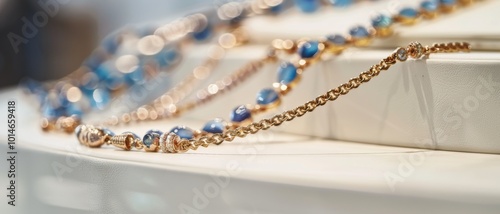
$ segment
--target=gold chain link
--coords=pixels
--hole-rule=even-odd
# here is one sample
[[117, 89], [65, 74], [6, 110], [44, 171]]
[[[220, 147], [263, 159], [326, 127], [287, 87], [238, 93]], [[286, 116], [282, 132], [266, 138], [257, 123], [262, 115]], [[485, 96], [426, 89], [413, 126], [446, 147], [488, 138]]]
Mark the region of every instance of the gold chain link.
[[[224, 142], [232, 142], [236, 137], [243, 138], [250, 134], [254, 134], [261, 130], [266, 130], [273, 126], [279, 126], [284, 122], [289, 121], [302, 116], [309, 112], [314, 111], [317, 107], [325, 105], [327, 102], [335, 100], [342, 95], [345, 95], [362, 84], [368, 82], [374, 77], [378, 75], [383, 70], [387, 70], [398, 61], [405, 61], [406, 58], [402, 59], [398, 58], [397, 51], [403, 48], [398, 48], [394, 53], [383, 59], [377, 64], [373, 65], [371, 68], [337, 87], [330, 90], [314, 99], [307, 102], [303, 105], [276, 115], [270, 118], [264, 119], [250, 124], [246, 126], [242, 126], [228, 130], [221, 134], [214, 134], [211, 136], [204, 136], [198, 139], [193, 140], [181, 139], [178, 143], [179, 147], [177, 152], [185, 152], [189, 150], [195, 150], [200, 146], [206, 147], [212, 144], [218, 145]], [[422, 47], [422, 49], [418, 50], [419, 43], [411, 43], [405, 50], [409, 57], [418, 59], [423, 56], [427, 56], [432, 53], [441, 53], [466, 52], [470, 52], [470, 44], [463, 42], [456, 42], [452, 43], [444, 43], [434, 44], [430, 46]], [[417, 55], [412, 54], [420, 51], [421, 54]]]

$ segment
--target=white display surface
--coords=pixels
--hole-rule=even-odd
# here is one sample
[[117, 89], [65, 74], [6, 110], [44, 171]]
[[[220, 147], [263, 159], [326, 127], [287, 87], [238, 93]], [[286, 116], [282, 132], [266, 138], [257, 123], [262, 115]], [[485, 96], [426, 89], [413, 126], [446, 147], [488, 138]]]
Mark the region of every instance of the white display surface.
[[[182, 213], [181, 208], [187, 209], [186, 213], [342, 213], [354, 214], [379, 213], [417, 214], [424, 213], [454, 214], [469, 213], [497, 213], [500, 208], [500, 186], [497, 181], [500, 174], [500, 156], [496, 155], [437, 151], [322, 140], [299, 136], [278, 134], [273, 129], [237, 142], [206, 148], [183, 154], [170, 154], [121, 151], [113, 148], [99, 149], [89, 149], [78, 145], [76, 137], [59, 133], [48, 134], [41, 131], [36, 124], [38, 116], [32, 104], [24, 99], [19, 90], [3, 90], [0, 95], [0, 112], [7, 112], [6, 101], [14, 97], [17, 102], [17, 197], [17, 208], [8, 207], [3, 199], [0, 208], [2, 213]], [[168, 130], [174, 124], [183, 123], [197, 128], [201, 123], [185, 121], [154, 122], [115, 129], [117, 133], [132, 129], [140, 134], [153, 127]], [[0, 123], [1, 154], [6, 154], [6, 123]], [[0, 170], [7, 172], [6, 160], [0, 162]], [[0, 183], [6, 185], [8, 181], [6, 176], [0, 176]], [[222, 175], [220, 181], [213, 175]]]
[[[426, 60], [410, 60], [404, 63], [399, 63], [375, 78], [332, 103], [326, 105], [305, 116], [277, 128], [281, 132], [349, 141], [410, 147], [488, 153], [500, 153], [500, 135], [498, 131], [500, 116], [497, 112], [500, 107], [500, 71], [500, 54], [495, 52], [476, 52], [471, 53], [435, 54]], [[256, 120], [266, 116], [296, 107], [357, 75], [390, 54], [393, 50], [371, 50], [351, 49], [334, 59], [320, 62], [305, 71], [298, 86], [282, 100], [282, 106], [277, 110], [266, 115], [256, 116]], [[205, 121], [218, 117], [228, 118], [229, 114], [234, 107], [241, 104], [254, 104], [257, 92], [261, 89], [270, 87], [276, 79], [277, 64], [271, 64], [244, 83], [227, 93], [190, 113], [188, 117], [201, 119]], [[264, 54], [265, 46], [254, 45], [235, 49], [228, 53], [226, 59], [218, 68], [219, 78], [252, 59], [256, 59]], [[203, 53], [194, 53], [187, 60], [198, 61], [204, 57]]]

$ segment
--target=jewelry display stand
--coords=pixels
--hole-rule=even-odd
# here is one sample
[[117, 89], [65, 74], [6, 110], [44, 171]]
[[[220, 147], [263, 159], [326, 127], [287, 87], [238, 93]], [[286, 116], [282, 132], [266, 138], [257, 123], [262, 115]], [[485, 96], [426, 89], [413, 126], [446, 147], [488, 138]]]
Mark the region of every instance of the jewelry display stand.
[[[120, 150], [112, 147], [92, 149], [79, 145], [75, 136], [59, 133], [44, 133], [39, 127], [38, 120], [39, 116], [34, 106], [19, 89], [4, 89], [0, 94], [0, 112], [7, 112], [7, 101], [15, 99], [17, 123], [16, 161], [17, 207], [13, 209], [3, 202], [0, 207], [8, 213], [269, 213], [410, 214], [435, 213], [443, 214], [498, 213], [500, 197], [500, 150], [498, 126], [500, 103], [500, 72], [500, 54], [491, 50], [463, 54], [434, 54], [428, 60], [409, 61], [396, 65], [365, 85], [297, 120], [232, 142], [179, 154], [152, 153]], [[284, 100], [279, 110], [268, 112], [267, 116], [295, 107], [360, 73], [392, 51], [382, 48], [378, 49], [350, 49], [340, 56], [317, 64], [305, 71], [301, 81]], [[200, 129], [204, 121], [218, 117], [226, 118], [236, 105], [254, 102], [257, 90], [270, 85], [276, 78], [277, 63], [268, 66], [232, 91], [189, 113], [179, 120], [147, 122], [114, 128], [115, 133], [132, 130], [140, 135], [153, 127], [166, 131], [178, 124]], [[219, 79], [250, 60], [265, 55], [265, 44], [255, 44], [229, 51], [211, 80]], [[483, 14], [499, 1], [487, 1], [465, 12], [445, 18], [443, 22], [450, 22], [474, 11], [483, 15], [476, 17], [494, 18]], [[301, 37], [302, 30], [296, 28], [285, 35], [279, 33], [281, 24], [277, 24], [274, 32], [257, 32], [262, 39]], [[395, 39], [388, 39], [392, 46], [414, 39], [426, 44], [434, 38], [409, 38], [405, 28]], [[195, 64], [206, 55], [202, 49], [186, 57], [183, 67]], [[488, 47], [495, 48], [493, 38], [483, 40], [471, 40], [472, 47]], [[7, 131], [0, 131], [0, 152], [7, 154]], [[424, 30], [440, 20], [407, 31]], [[0, 161], [0, 169], [7, 171], [9, 162]], [[470, 41], [468, 36], [457, 36], [456, 41]], [[7, 185], [8, 178], [0, 175], [0, 183]], [[7, 130], [6, 123], [0, 123], [0, 130]], [[316, 37], [324, 32], [309, 32]], [[292, 15], [289, 20], [302, 20]], [[499, 17], [495, 9], [491, 16]], [[348, 29], [338, 29], [334, 32], [344, 32]], [[248, 28], [257, 30], [250, 22]], [[380, 43], [381, 48], [390, 43]]]
[[[397, 31], [396, 36], [378, 41], [378, 46], [391, 48], [367, 49], [349, 49], [338, 57], [324, 62], [320, 62], [305, 71], [300, 84], [284, 99], [281, 107], [276, 113], [299, 106], [310, 99], [346, 81], [365, 70], [388, 54], [398, 45], [404, 46], [408, 41], [418, 41], [424, 44], [439, 41], [467, 41], [472, 44], [473, 53], [459, 54], [437, 54], [424, 61], [411, 61], [395, 66], [389, 71], [382, 73], [380, 78], [360, 88], [353, 93], [321, 108], [307, 116], [278, 127], [279, 131], [296, 134], [340, 140], [387, 145], [457, 151], [488, 153], [500, 154], [500, 134], [497, 130], [500, 114], [496, 113], [500, 107], [500, 97], [495, 95], [500, 92], [500, 53], [489, 50], [500, 50], [500, 30], [495, 24], [500, 17], [496, 8], [500, 8], [500, 1], [485, 1], [459, 12]], [[227, 54], [229, 59], [220, 66], [219, 70], [229, 72], [250, 59], [255, 59], [262, 55], [271, 38], [300, 38], [304, 37], [316, 38], [320, 35], [345, 32], [357, 22], [351, 20], [370, 20], [369, 16], [388, 7], [388, 0], [359, 5], [355, 7], [311, 14], [294, 13], [277, 17], [257, 17], [248, 21], [246, 27], [252, 38], [257, 38], [256, 43], [267, 41], [265, 45], [245, 47]], [[207, 120], [217, 116], [227, 118], [231, 109], [237, 105], [254, 102], [258, 89], [268, 87], [277, 79], [277, 64], [259, 73], [238, 88], [191, 114], [191, 118]], [[401, 8], [407, 1], [402, 1], [390, 7]], [[197, 53], [193, 58], [202, 59], [204, 54]], [[473, 28], [463, 28], [465, 24], [470, 22], [478, 24], [466, 24]], [[363, 13], [367, 17], [359, 17]], [[228, 105], [220, 105], [221, 101]], [[289, 20], [293, 25], [286, 24]], [[302, 29], [295, 26], [308, 28]]]
[[[354, 214], [385, 213], [417, 214], [422, 213], [450, 213], [457, 214], [480, 213], [497, 213], [500, 208], [500, 186], [497, 181], [500, 174], [500, 155], [464, 153], [385, 146], [326, 140], [280, 133], [272, 129], [246, 139], [182, 154], [147, 153], [121, 150], [110, 147], [103, 149], [89, 149], [78, 144], [74, 136], [60, 133], [47, 134], [40, 130], [36, 121], [37, 115], [28, 102], [17, 99], [18, 134], [17, 149], [17, 206], [14, 210], [3, 202], [0, 206], [0, 210], [7, 210], [11, 213], [118, 213], [346, 213]], [[134, 126], [135, 131], [142, 134], [151, 127], [171, 127], [180, 121], [154, 122]], [[4, 104], [8, 98], [23, 96], [19, 90], [7, 90], [0, 95], [0, 101]], [[1, 150], [5, 155], [8, 144], [2, 139]], [[194, 127], [203, 125], [195, 121], [184, 124]], [[7, 184], [7, 176], [0, 176], [0, 183]], [[6, 161], [0, 161], [0, 169], [7, 169]], [[120, 127], [116, 132], [127, 131], [130, 127]], [[7, 134], [1, 131], [0, 138], [6, 139]], [[6, 131], [5, 122], [0, 127]], [[0, 110], [6, 112], [5, 104]], [[76, 197], [65, 197], [70, 194]]]

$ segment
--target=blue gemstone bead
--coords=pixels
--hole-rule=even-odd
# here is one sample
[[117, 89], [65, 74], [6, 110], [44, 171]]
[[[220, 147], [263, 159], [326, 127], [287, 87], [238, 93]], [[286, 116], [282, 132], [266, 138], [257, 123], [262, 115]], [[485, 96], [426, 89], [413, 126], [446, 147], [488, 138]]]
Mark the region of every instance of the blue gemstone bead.
[[223, 120], [218, 118], [213, 120], [212, 120], [206, 123], [202, 130], [209, 133], [223, 133], [223, 132], [225, 129], [225, 124]]
[[189, 128], [182, 126], [177, 126], [170, 130], [170, 133], [173, 133], [177, 135], [181, 138], [185, 139], [189, 139], [189, 140], [193, 138], [194, 134], [193, 130]]
[[94, 90], [93, 91], [91, 97], [89, 97], [90, 101], [90, 103], [93, 108], [102, 109], [110, 102], [110, 95], [108, 90], [99, 88]]
[[399, 13], [399, 15], [404, 17], [411, 18], [416, 18], [418, 14], [418, 11], [412, 8], [403, 8]]
[[435, 12], [437, 10], [438, 6], [436, 2], [431, 0], [432, 1], [425, 1], [421, 3], [421, 7], [424, 11], [429, 12]]
[[108, 88], [110, 90], [115, 90], [117, 89], [124, 84], [124, 75], [120, 73], [114, 72], [107, 76], [104, 82], [107, 89]]
[[56, 109], [47, 102], [42, 107], [42, 113], [43, 117], [44, 117], [50, 120], [51, 119], [56, 119], [58, 115]]
[[154, 57], [160, 68], [164, 68], [172, 64], [179, 56], [179, 54], [175, 48], [165, 48], [157, 54]]
[[43, 90], [42, 84], [36, 80], [30, 79], [26, 78], [28, 79], [23, 79], [20, 83], [21, 87], [22, 87], [28, 91], [30, 93], [35, 93], [40, 90]]
[[446, 6], [451, 6], [456, 4], [456, 0], [439, 0], [440, 3]]
[[297, 50], [298, 54], [303, 58], [311, 58], [317, 54], [319, 50], [319, 42], [317, 41], [307, 41]]
[[276, 14], [277, 14], [283, 11], [284, 9], [284, 3], [281, 3], [275, 6], [270, 7], [270, 9], [269, 9], [271, 13]]
[[315, 12], [319, 7], [320, 5], [320, 1], [318, 0], [295, 0], [295, 4], [302, 12], [309, 13]]
[[369, 36], [369, 32], [368, 31], [365, 27], [361, 26], [357, 26], [353, 28], [351, 28], [349, 32], [351, 36], [357, 39], [364, 38], [368, 37]]
[[407, 60], [408, 56], [407, 51], [405, 49], [401, 48], [402, 49], [398, 49], [397, 53], [396, 51], [397, 57], [400, 61], [404, 61]]
[[113, 54], [117, 51], [120, 44], [118, 37], [118, 35], [111, 35], [105, 38], [104, 38], [101, 45], [108, 53]]
[[66, 113], [64, 113], [68, 116], [75, 116], [79, 118], [81, 118], [83, 114], [83, 112], [79, 105], [75, 103], [71, 103], [67, 106], [66, 107]]
[[64, 91], [60, 91], [58, 95], [58, 101], [60, 105], [60, 106], [65, 107], [67, 107], [70, 103], [70, 102], [67, 97], [67, 93]]
[[353, 2], [353, 0], [329, 0], [332, 5], [339, 7], [345, 7], [350, 6]]
[[146, 82], [144, 73], [144, 69], [142, 65], [139, 65], [135, 70], [129, 73], [125, 74], [125, 81], [127, 85], [132, 86], [130, 85], [142, 84], [145, 82]]
[[46, 92], [43, 88], [42, 90], [40, 90], [36, 92], [35, 93], [36, 99], [37, 97], [38, 102], [42, 104], [45, 103], [47, 94], [48, 94], [47, 91]]
[[372, 18], [372, 26], [375, 28], [382, 28], [389, 27], [392, 23], [393, 21], [391, 17], [386, 15], [381, 14], [381, 15], [376, 16], [373, 20]]
[[278, 82], [280, 82], [282, 84], [287, 85], [293, 82], [297, 77], [298, 76], [297, 69], [293, 64], [285, 62], [283, 62], [278, 69]]
[[332, 43], [339, 46], [342, 46], [346, 44], [346, 40], [344, 36], [337, 34], [335, 35], [331, 35], [327, 36], [327, 40]]
[[250, 118], [251, 118], [251, 114], [250, 110], [243, 105], [241, 105], [237, 107], [231, 112], [230, 118], [232, 122], [242, 122]]
[[150, 130], [148, 131], [147, 131], [143, 138], [143, 142], [146, 147], [149, 148], [155, 141], [159, 141], [160, 139], [160, 137], [163, 133], [161, 131], [157, 130]]
[[82, 78], [82, 81], [80, 87], [81, 91], [85, 93], [86, 92], [91, 92], [95, 89], [96, 89], [99, 84], [99, 78], [97, 75], [97, 74], [89, 72], [90, 73], [86, 73]]
[[273, 89], [272, 88], [268, 88], [260, 91], [257, 95], [257, 104], [262, 105], [266, 105], [271, 104], [279, 100], [279, 96], [277, 92]]
[[103, 63], [104, 59], [103, 54], [101, 54], [94, 52], [84, 61], [83, 65], [84, 65], [91, 69], [91, 70], [95, 70], [96, 69]]
[[212, 32], [212, 29], [210, 24], [208, 22], [207, 24], [204, 28], [199, 30], [200, 31], [194, 32], [192, 34], [193, 38], [197, 40], [198, 41], [203, 41], [207, 39], [211, 36]]
[[111, 73], [112, 72], [108, 65], [108, 63], [106, 63], [98, 66], [97, 69], [93, 70], [94, 72], [97, 76], [99, 80], [103, 80], [107, 78]]

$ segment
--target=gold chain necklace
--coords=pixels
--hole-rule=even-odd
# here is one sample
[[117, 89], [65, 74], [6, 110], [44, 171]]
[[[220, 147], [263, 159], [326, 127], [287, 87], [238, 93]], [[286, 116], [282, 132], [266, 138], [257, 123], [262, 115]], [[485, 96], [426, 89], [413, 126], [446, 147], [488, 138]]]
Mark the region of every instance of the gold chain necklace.
[[327, 102], [337, 100], [340, 96], [348, 94], [352, 90], [369, 81], [398, 62], [403, 62], [410, 58], [416, 59], [427, 58], [430, 54], [437, 53], [470, 52], [470, 45], [464, 42], [442, 43], [424, 47], [420, 43], [412, 42], [405, 48], [399, 47], [390, 55], [371, 67], [367, 70], [354, 77], [347, 82], [322, 94], [298, 107], [248, 125], [235, 128], [222, 133], [213, 134], [209, 136], [204, 136], [194, 140], [182, 139], [176, 134], [171, 132], [165, 134], [154, 144], [156, 149], [152, 150], [150, 146], [146, 146], [141, 139], [130, 133], [125, 133], [118, 135], [111, 135], [105, 129], [99, 128], [89, 125], [81, 125], [76, 132], [77, 136], [81, 144], [91, 147], [99, 147], [104, 144], [111, 145], [125, 150], [138, 149], [143, 149], [146, 151], [156, 151], [160, 150], [166, 153], [181, 153], [197, 149], [201, 146], [206, 147], [213, 144], [218, 145], [224, 142], [232, 142], [236, 137], [243, 138], [250, 134], [254, 134], [262, 130], [266, 130], [274, 126], [278, 126], [285, 122], [289, 121], [313, 111], [317, 108], [326, 104]]

